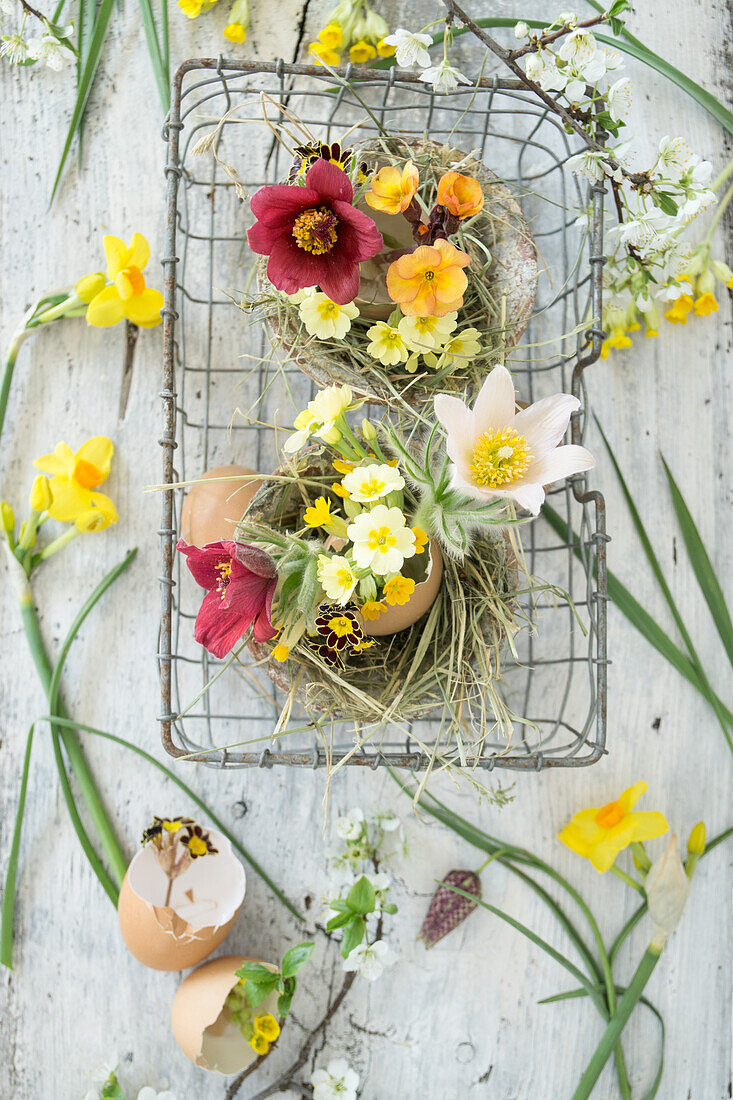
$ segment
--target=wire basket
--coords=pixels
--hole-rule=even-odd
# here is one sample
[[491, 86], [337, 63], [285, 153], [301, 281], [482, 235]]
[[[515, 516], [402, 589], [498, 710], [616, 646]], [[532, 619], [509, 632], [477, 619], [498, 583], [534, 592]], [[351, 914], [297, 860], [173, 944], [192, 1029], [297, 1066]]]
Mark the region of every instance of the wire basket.
[[[208, 468], [233, 462], [266, 472], [275, 468], [274, 434], [231, 412], [254, 405], [259, 420], [287, 424], [312, 396], [312, 384], [292, 363], [273, 367], [262, 325], [247, 325], [229, 294], [247, 285], [254, 259], [245, 246], [245, 211], [231, 178], [212, 157], [194, 157], [192, 147], [233, 107], [239, 108], [221, 127], [218, 150], [223, 163], [235, 166], [241, 183], [249, 191], [282, 178], [287, 170], [280, 145], [262, 124], [262, 94], [294, 111], [320, 140], [334, 141], [361, 119], [358, 137], [372, 137], [382, 125], [404, 137], [430, 137], [477, 155], [516, 191], [532, 229], [541, 265], [537, 304], [525, 336], [509, 362], [520, 397], [528, 402], [560, 390], [580, 396], [583, 408], [571, 419], [571, 442], [583, 442], [587, 409], [583, 370], [598, 358], [603, 332], [586, 319], [601, 317], [603, 185], [593, 185], [588, 193], [563, 167], [576, 148], [557, 120], [516, 81], [488, 79], [439, 97], [411, 73], [345, 69], [339, 75], [354, 84], [338, 85], [322, 67], [223, 60], [189, 60], [175, 76], [172, 109], [163, 131], [167, 146], [167, 242], [164, 266], [163, 482], [167, 485], [197, 477]], [[554, 488], [547, 499], [568, 527], [568, 539], [559, 538], [543, 517], [522, 529], [529, 571], [565, 591], [568, 599], [528, 597], [522, 609], [531, 625], [517, 637], [519, 660], [505, 659], [500, 685], [507, 702], [520, 720], [509, 743], [497, 734], [469, 764], [485, 768], [536, 769], [590, 765], [606, 751], [606, 625], [605, 502], [581, 474]], [[194, 642], [194, 622], [201, 596], [174, 553], [183, 489], [164, 490], [160, 537], [162, 561], [159, 651], [162, 741], [169, 754], [217, 767], [338, 764], [424, 768], [430, 760], [408, 732], [359, 738], [352, 727], [330, 732], [327, 750], [323, 728], [312, 723], [304, 732], [273, 737], [278, 711], [267, 676], [234, 665], [217, 679], [221, 665]], [[573, 206], [589, 204], [589, 228], [584, 234], [573, 225]], [[420, 722], [419, 739], [423, 746], [439, 733], [439, 723]]]

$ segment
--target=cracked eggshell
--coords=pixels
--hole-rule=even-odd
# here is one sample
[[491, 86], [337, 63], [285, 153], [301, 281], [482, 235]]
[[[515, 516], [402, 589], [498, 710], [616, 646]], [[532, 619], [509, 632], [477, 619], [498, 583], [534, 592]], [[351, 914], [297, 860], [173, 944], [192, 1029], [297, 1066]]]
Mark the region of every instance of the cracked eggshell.
[[[174, 1036], [181, 1050], [196, 1066], [226, 1075], [239, 1073], [255, 1061], [258, 1056], [241, 1034], [240, 1030], [227, 1019], [223, 1011], [226, 998], [238, 981], [235, 972], [246, 961], [262, 961], [245, 956], [231, 955], [212, 960], [197, 968], [181, 983], [174, 997], [171, 1013], [171, 1023]], [[257, 1009], [257, 1013], [270, 1013], [277, 1017], [277, 993], [271, 993]]]
[[200, 547], [210, 543], [234, 538], [236, 527], [250, 501], [262, 484], [259, 480], [240, 482], [234, 480], [216, 481], [206, 481], [211, 478], [229, 478], [241, 475], [252, 475], [257, 473], [249, 468], [233, 464], [210, 469], [201, 475], [201, 480], [190, 487], [183, 503], [181, 514], [181, 536], [188, 544]]
[[439, 546], [435, 540], [431, 539], [428, 546], [429, 556], [428, 570], [425, 579], [417, 584], [408, 602], [402, 605], [389, 606], [376, 620], [370, 621], [364, 620], [363, 627], [365, 634], [372, 636], [384, 636], [393, 634], [413, 626], [431, 607], [438, 595], [443, 573], [443, 559]]
[[169, 905], [165, 905], [168, 880], [158, 863], [152, 844], [142, 848], [130, 863], [120, 892], [118, 914], [121, 933], [127, 948], [138, 961], [153, 969], [171, 971], [186, 969], [208, 957], [224, 940], [233, 926], [245, 897], [246, 879], [243, 866], [233, 853], [230, 842], [219, 832], [208, 830], [218, 853], [194, 860], [184, 873], [174, 880]]

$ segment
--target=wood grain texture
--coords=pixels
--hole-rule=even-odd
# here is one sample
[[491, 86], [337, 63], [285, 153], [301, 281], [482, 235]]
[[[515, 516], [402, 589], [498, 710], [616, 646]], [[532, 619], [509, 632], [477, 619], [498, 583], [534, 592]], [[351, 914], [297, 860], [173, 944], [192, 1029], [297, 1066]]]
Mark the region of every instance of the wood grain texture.
[[[343, 772], [332, 789], [332, 808], [391, 806], [405, 818], [411, 853], [397, 868], [398, 917], [388, 935], [401, 960], [375, 986], [358, 983], [318, 1051], [318, 1061], [345, 1051], [362, 1074], [364, 1100], [425, 1097], [429, 1100], [566, 1100], [600, 1034], [600, 1024], [580, 1001], [541, 1008], [536, 1000], [568, 987], [560, 970], [512, 930], [481, 911], [428, 954], [414, 941], [436, 879], [451, 867], [479, 865], [479, 857], [442, 828], [416, 820], [386, 774]], [[116, 529], [81, 541], [41, 571], [36, 586], [45, 637], [53, 652], [85, 594], [130, 545], [139, 545], [139, 558], [85, 625], [65, 676], [66, 701], [74, 717], [127, 736], [158, 755], [156, 651], [159, 501], [141, 489], [158, 479], [160, 331], [141, 335], [126, 418], [116, 420], [124, 337], [69, 322], [32, 339], [21, 354], [0, 459], [1, 494], [21, 505], [31, 483], [30, 459], [64, 438], [73, 445], [96, 433], [108, 433], [118, 446], [110, 489], [122, 519]], [[94, 1065], [117, 1056], [132, 1097], [143, 1084], [169, 1085], [181, 1100], [224, 1100], [225, 1081], [195, 1069], [180, 1055], [168, 1027], [169, 1006], [180, 976], [145, 971], [123, 948], [114, 913], [79, 852], [57, 785], [47, 734], [41, 731], [34, 753], [22, 850], [15, 971], [0, 977], [0, 1096], [20, 1100], [72, 1100], [85, 1094]], [[31, 298], [100, 265], [102, 233], [145, 232], [153, 245], [152, 282], [163, 239], [164, 152], [156, 94], [137, 8], [128, 0], [115, 18], [87, 124], [81, 170], [72, 165], [53, 211], [47, 212], [48, 194], [74, 98], [68, 75], [0, 68], [2, 198], [0, 204], [0, 335], [4, 345]], [[720, 645], [680, 546], [656, 450], [662, 448], [697, 519], [730, 600], [733, 569], [731, 526], [731, 304], [724, 299], [716, 316], [692, 322], [594, 368], [588, 379], [594, 406], [615, 447], [706, 666], [719, 672], [718, 690], [729, 699], [732, 686]], [[609, 939], [635, 906], [616, 880], [598, 875], [558, 845], [553, 836], [575, 808], [608, 800], [638, 777], [649, 781], [648, 807], [662, 808], [682, 839], [701, 816], [714, 833], [730, 824], [730, 762], [711, 713], [612, 608], [610, 612], [609, 756], [589, 771], [517, 775], [512, 804], [501, 814], [438, 782], [436, 792], [507, 840], [526, 844], [553, 862], [594, 901]], [[729, 1096], [731, 1014], [730, 855], [720, 849], [700, 870], [685, 917], [648, 989], [669, 1025], [663, 1100], [722, 1100]], [[304, 771], [215, 772], [178, 765], [187, 780], [225, 816], [292, 898], [318, 897], [324, 886], [323, 774]], [[632, 30], [664, 56], [724, 98], [730, 91], [724, 58], [732, 31], [724, 0], [682, 0], [673, 13], [661, 0], [650, 0], [632, 20]], [[12, 600], [0, 600], [0, 864], [7, 860], [26, 730], [44, 706]], [[189, 810], [173, 790], [131, 756], [91, 742], [88, 755], [129, 853], [151, 812]], [[650, 150], [663, 133], [686, 135], [694, 149], [720, 166], [730, 154], [709, 117], [661, 79], [628, 63], [637, 85], [634, 117], [640, 150]], [[247, 56], [293, 58], [301, 27], [307, 42], [329, 10], [324, 0], [255, 1]], [[597, 477], [608, 501], [611, 568], [663, 619], [664, 607], [648, 573], [608, 464], [598, 446]], [[251, 874], [245, 910], [225, 950], [271, 957], [300, 936], [293, 922]], [[524, 888], [497, 867], [484, 874], [484, 895], [561, 947], [557, 927]], [[223, 9], [193, 23], [171, 12], [173, 58], [217, 53], [226, 16]], [[284, 1049], [319, 1010], [340, 963], [319, 944]], [[638, 1011], [624, 1040], [637, 1095], [651, 1079], [659, 1039], [651, 1016]], [[392, 0], [381, 8], [392, 24], [416, 27], [440, 15], [440, 4]], [[638, 929], [619, 975], [623, 978], [642, 950], [646, 929]], [[475, 13], [521, 14], [508, 3], [475, 3]], [[595, 1093], [602, 1100], [617, 1096], [608, 1068]]]

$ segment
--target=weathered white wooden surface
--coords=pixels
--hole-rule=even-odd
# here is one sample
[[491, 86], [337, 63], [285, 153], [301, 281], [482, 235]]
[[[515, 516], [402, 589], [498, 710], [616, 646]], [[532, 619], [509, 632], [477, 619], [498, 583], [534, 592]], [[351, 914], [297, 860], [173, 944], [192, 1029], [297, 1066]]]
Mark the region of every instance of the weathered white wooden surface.
[[[556, 965], [499, 921], [480, 913], [428, 956], [414, 938], [436, 878], [453, 866], [476, 866], [477, 855], [440, 827], [419, 824], [384, 773], [342, 773], [332, 792], [334, 808], [392, 806], [406, 818], [411, 855], [399, 867], [399, 915], [389, 936], [401, 960], [377, 985], [359, 985], [329, 1033], [322, 1057], [346, 1051], [362, 1075], [364, 1100], [428, 1099], [564, 1100], [600, 1034], [599, 1022], [582, 1002], [539, 1008], [536, 1000], [569, 986]], [[123, 332], [101, 333], [71, 321], [35, 338], [21, 354], [2, 450], [2, 494], [22, 506], [32, 479], [30, 460], [63, 438], [75, 445], [95, 433], [108, 433], [118, 447], [110, 486], [122, 521], [105, 535], [80, 541], [41, 572], [36, 585], [45, 636], [53, 650], [90, 587], [132, 544], [140, 547], [139, 559], [86, 624], [64, 678], [70, 712], [87, 723], [117, 731], [158, 754], [156, 648], [159, 500], [141, 491], [158, 477], [160, 331], [141, 335], [127, 417], [117, 422]], [[93, 1066], [116, 1055], [133, 1097], [142, 1083], [169, 1084], [181, 1100], [223, 1100], [225, 1083], [192, 1067], [179, 1052], [168, 1029], [168, 1011], [179, 977], [146, 971], [127, 955], [118, 935], [116, 916], [86, 866], [66, 817], [47, 739], [41, 732], [34, 755], [22, 852], [15, 972], [0, 979], [0, 1095], [15, 1100], [72, 1100], [85, 1094]], [[46, 204], [73, 99], [71, 77], [0, 67], [2, 201], [0, 205], [0, 334], [4, 344], [30, 299], [99, 265], [102, 233], [145, 232], [161, 257], [164, 188], [159, 111], [137, 8], [129, 1], [115, 19], [88, 122], [81, 171], [72, 166], [53, 211]], [[553, 835], [576, 808], [608, 800], [638, 777], [650, 782], [647, 805], [662, 809], [683, 839], [699, 817], [716, 833], [730, 820], [730, 762], [710, 711], [611, 609], [608, 758], [592, 769], [517, 776], [514, 803], [501, 813], [473, 806], [469, 795], [437, 788], [467, 815], [509, 840], [526, 844], [550, 859], [592, 898], [610, 938], [635, 905], [614, 878], [602, 877], [558, 845]], [[593, 369], [589, 382], [594, 403], [614, 443], [706, 666], [720, 670], [719, 691], [730, 696], [723, 654], [681, 551], [656, 453], [661, 446], [688, 498], [730, 598], [733, 557], [730, 519], [731, 307], [725, 300], [717, 316], [675, 329]], [[648, 987], [668, 1026], [664, 1100], [722, 1100], [730, 1095], [731, 966], [728, 853], [720, 850], [702, 867], [683, 924]], [[317, 896], [324, 885], [323, 774], [280, 770], [218, 774], [185, 767], [185, 777], [226, 816], [291, 897]], [[632, 22], [641, 38], [725, 99], [731, 31], [724, 0], [669, 5], [650, 0]], [[1, 600], [0, 864], [7, 860], [25, 733], [44, 705], [11, 599]], [[87, 748], [115, 822], [131, 851], [151, 812], [187, 810], [173, 790], [132, 757], [92, 743]], [[720, 166], [727, 156], [721, 132], [696, 106], [655, 75], [629, 66], [638, 86], [634, 115], [642, 148], [665, 133], [687, 135], [693, 148]], [[293, 58], [301, 17], [306, 16], [306, 42], [324, 21], [326, 2], [286, 0], [271, 6], [255, 0], [248, 56]], [[596, 478], [608, 498], [611, 566], [660, 617], [664, 614], [607, 463], [601, 454]], [[246, 908], [227, 947], [269, 957], [298, 933], [252, 874]], [[484, 875], [485, 895], [559, 945], [557, 927], [520, 885], [497, 868]], [[190, 24], [173, 7], [173, 57], [216, 54], [224, 11]], [[636, 1088], [649, 1081], [659, 1036], [650, 1016], [637, 1013], [625, 1042]], [[298, 1016], [309, 1019], [322, 1003], [331, 962], [320, 957], [306, 981]], [[384, 12], [392, 23], [415, 26], [438, 16], [438, 5], [391, 1]], [[474, 5], [479, 14], [528, 14], [504, 3]], [[600, 1099], [617, 1095], [608, 1069], [596, 1091]], [[632, 959], [642, 951], [646, 928], [633, 937]], [[236, 804], [244, 798], [249, 812], [238, 822]]]

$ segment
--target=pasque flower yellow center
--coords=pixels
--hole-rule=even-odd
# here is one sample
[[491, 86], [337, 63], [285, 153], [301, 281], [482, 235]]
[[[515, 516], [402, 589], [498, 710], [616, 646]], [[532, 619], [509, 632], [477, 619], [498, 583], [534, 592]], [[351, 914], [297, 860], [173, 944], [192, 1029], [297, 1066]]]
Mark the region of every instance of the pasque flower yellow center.
[[532, 459], [525, 438], [512, 428], [506, 427], [483, 433], [475, 440], [472, 460], [470, 466], [471, 475], [475, 483], [490, 488], [498, 488], [519, 478], [525, 473]]
[[327, 206], [309, 209], [298, 215], [293, 226], [292, 233], [299, 247], [315, 255], [320, 255], [330, 252], [338, 238], [337, 232], [338, 218]]
[[231, 562], [223, 562], [215, 567], [218, 573], [220, 578], [217, 585], [217, 589], [222, 599], [224, 598], [227, 586], [228, 586], [232, 569]]

